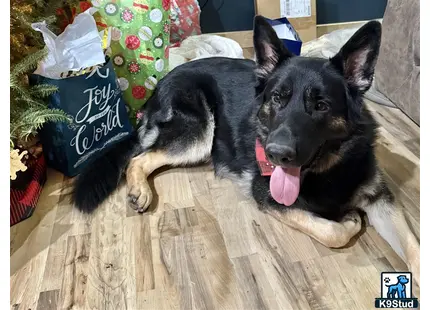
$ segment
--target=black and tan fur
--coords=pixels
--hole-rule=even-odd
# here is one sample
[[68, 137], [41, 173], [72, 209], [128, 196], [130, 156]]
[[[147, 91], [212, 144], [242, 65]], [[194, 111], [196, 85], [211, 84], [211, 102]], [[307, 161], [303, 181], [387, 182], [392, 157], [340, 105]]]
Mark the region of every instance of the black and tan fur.
[[[73, 197], [76, 207], [85, 212], [91, 212], [115, 190], [124, 174], [126, 175], [129, 204], [138, 211], [145, 212], [151, 203], [153, 195], [146, 178], [159, 167], [192, 165], [211, 160], [217, 176], [230, 178], [246, 193], [252, 196], [259, 205], [260, 210], [309, 235], [328, 247], [342, 247], [361, 230], [361, 219], [356, 210], [366, 211], [371, 223], [381, 235], [406, 262], [414, 273], [414, 278], [419, 281], [419, 245], [406, 222], [401, 208], [396, 204], [377, 165], [373, 149], [376, 135], [376, 123], [363, 105], [362, 96], [370, 88], [380, 44], [381, 26], [376, 22], [371, 22], [362, 27], [331, 60], [294, 57], [281, 43], [272, 29], [261, 16], [255, 18], [254, 37], [256, 61], [224, 58], [212, 58], [193, 61], [176, 68], [159, 82], [154, 94], [142, 109], [143, 117], [136, 132], [128, 139], [97, 160], [76, 179]], [[280, 166], [301, 166], [301, 190], [297, 200], [290, 208], [276, 203], [269, 193], [269, 177], [261, 177], [255, 158], [255, 140], [259, 138], [270, 160]], [[279, 149], [289, 149], [289, 156], [279, 153]], [[276, 153], [267, 146], [275, 145]]]

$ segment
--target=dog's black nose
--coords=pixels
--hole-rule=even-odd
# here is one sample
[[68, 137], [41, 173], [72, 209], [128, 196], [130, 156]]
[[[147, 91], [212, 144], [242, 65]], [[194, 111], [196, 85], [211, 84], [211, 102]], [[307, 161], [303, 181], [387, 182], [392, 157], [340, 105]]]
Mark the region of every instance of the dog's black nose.
[[290, 146], [273, 143], [269, 143], [266, 147], [266, 152], [268, 159], [269, 160], [276, 165], [281, 165], [281, 166], [289, 163], [296, 159], [296, 151], [291, 147]]

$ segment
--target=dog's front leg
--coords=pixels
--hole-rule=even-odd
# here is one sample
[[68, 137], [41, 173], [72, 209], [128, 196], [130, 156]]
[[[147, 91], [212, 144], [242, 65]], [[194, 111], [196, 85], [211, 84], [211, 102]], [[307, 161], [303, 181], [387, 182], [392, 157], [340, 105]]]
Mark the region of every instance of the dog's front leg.
[[131, 207], [139, 212], [145, 212], [152, 202], [153, 194], [147, 179], [150, 174], [155, 170], [165, 165], [169, 164], [169, 158], [165, 152], [157, 151], [159, 152], [149, 151], [133, 158], [128, 166], [126, 174], [128, 193], [128, 199]]
[[262, 211], [272, 216], [281, 222], [308, 235], [327, 247], [334, 248], [339, 248], [345, 246], [350, 240], [354, 236], [361, 230], [361, 216], [355, 211], [346, 214], [341, 222], [337, 222], [322, 218], [308, 211], [294, 208], [285, 207], [285, 210], [281, 210], [271, 207], [267, 207]]

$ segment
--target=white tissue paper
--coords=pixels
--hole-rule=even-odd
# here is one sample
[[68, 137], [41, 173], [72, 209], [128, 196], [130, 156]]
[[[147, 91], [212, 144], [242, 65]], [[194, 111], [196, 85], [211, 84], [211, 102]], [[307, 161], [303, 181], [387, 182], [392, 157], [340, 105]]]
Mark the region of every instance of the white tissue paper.
[[47, 28], [45, 21], [31, 24], [33, 29], [42, 33], [46, 45], [48, 50], [48, 56], [39, 64], [37, 70], [33, 73], [49, 78], [56, 79], [60, 78], [61, 73], [69, 71], [77, 71], [81, 69], [105, 63], [105, 56], [102, 48], [103, 43], [98, 31], [94, 17], [91, 15], [98, 10], [95, 8], [91, 8], [75, 17], [71, 25], [67, 26], [63, 33], [57, 36]]

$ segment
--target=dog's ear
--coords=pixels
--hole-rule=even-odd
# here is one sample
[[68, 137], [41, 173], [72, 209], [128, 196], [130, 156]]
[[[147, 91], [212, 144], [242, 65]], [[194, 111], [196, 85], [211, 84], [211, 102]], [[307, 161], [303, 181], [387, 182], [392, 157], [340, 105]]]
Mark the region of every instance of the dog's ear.
[[363, 26], [351, 37], [334, 57], [330, 61], [344, 76], [351, 90], [357, 93], [361, 94], [367, 91], [370, 87], [372, 83], [375, 67], [379, 52], [381, 37], [381, 24], [376, 21], [371, 21]]
[[254, 30], [253, 34], [254, 48], [256, 57], [257, 67], [256, 73], [261, 78], [266, 78], [275, 68], [279, 62], [286, 58], [293, 56], [285, 47], [270, 24], [261, 16], [256, 16], [254, 20]]

